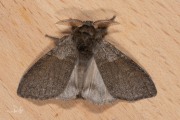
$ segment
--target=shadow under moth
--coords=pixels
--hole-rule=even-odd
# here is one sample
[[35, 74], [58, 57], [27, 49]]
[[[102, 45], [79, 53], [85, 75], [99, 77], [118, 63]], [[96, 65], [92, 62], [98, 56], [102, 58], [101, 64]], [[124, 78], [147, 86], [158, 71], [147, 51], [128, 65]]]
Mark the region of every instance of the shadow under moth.
[[56, 40], [56, 47], [51, 50], [36, 62], [25, 74], [22, 78], [18, 87], [17, 94], [22, 97], [42, 100], [55, 98], [64, 100], [69, 99], [74, 99], [80, 97], [88, 100], [94, 103], [98, 104], [102, 104], [114, 101], [114, 100], [119, 99], [130, 101], [133, 101], [145, 98], [153, 97], [158, 93], [153, 82], [150, 77], [145, 70], [144, 70], [132, 60], [104, 39], [107, 32], [107, 28], [111, 25], [116, 23], [114, 20], [115, 16], [110, 19], [105, 20], [91, 21], [83, 21], [76, 19], [72, 19], [62, 20], [57, 23], [69, 25], [73, 28], [70, 35], [61, 38], [57, 38], [52, 36], [46, 35], [52, 39]]

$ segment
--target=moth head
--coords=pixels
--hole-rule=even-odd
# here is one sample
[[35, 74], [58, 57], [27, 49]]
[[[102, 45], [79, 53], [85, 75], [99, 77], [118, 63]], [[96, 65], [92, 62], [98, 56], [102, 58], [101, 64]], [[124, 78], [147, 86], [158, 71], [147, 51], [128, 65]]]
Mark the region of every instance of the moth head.
[[112, 18], [104, 20], [99, 20], [92, 22], [94, 21], [82, 21], [77, 19], [73, 19], [69, 18], [71, 19], [60, 20], [55, 24], [61, 24], [71, 26], [73, 28], [80, 27], [84, 25], [87, 26], [93, 26], [95, 28], [106, 28], [112, 25], [117, 24], [119, 23], [115, 21], [114, 21], [116, 17], [117, 16], [113, 16]]

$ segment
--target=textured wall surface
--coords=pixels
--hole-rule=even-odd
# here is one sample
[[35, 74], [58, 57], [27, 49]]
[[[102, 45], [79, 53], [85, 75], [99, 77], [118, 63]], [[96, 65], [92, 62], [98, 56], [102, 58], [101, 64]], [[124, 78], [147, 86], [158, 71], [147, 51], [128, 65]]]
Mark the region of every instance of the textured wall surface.
[[[95, 1], [67, 0], [0, 0], [0, 120], [83, 120], [121, 120], [150, 120], [154, 119], [161, 120], [176, 120], [180, 119], [180, 63], [180, 0], [175, 0], [168, 1], [162, 0], [136, 0], [136, 2], [131, 0], [110, 0], [106, 1], [102, 0]], [[135, 102], [118, 101], [112, 104], [105, 105], [101, 106], [95, 105], [84, 100], [61, 101], [57, 100], [37, 101], [29, 100], [18, 97], [16, 92], [20, 79], [27, 69], [40, 57], [53, 47], [53, 42], [49, 39], [44, 37], [45, 33], [56, 36], [63, 36], [62, 31], [66, 29], [64, 26], [54, 24], [60, 19], [75, 18], [86, 20], [93, 20], [109, 18], [114, 15], [118, 15], [116, 20], [121, 24], [111, 27], [109, 30], [109, 34], [107, 37], [117, 48], [125, 53], [146, 69], [146, 70], [151, 76], [157, 88], [158, 92], [157, 96], [149, 99], [142, 100]]]

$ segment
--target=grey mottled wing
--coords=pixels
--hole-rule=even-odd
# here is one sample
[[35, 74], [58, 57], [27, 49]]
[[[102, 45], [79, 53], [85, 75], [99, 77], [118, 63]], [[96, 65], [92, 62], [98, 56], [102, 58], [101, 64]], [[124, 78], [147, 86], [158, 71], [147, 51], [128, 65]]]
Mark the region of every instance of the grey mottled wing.
[[58, 43], [56, 47], [49, 52], [44, 56], [37, 61], [27, 72], [22, 78], [19, 85], [17, 92], [18, 95], [22, 97], [28, 98], [39, 99], [45, 99], [57, 97], [59, 95], [64, 91], [70, 79], [72, 72], [77, 61], [77, 51], [75, 46], [73, 42], [72, 41], [71, 36], [67, 36], [61, 39], [64, 39]]
[[100, 42], [102, 43], [98, 43], [94, 50], [94, 57], [98, 68], [105, 84], [109, 92], [113, 97], [130, 101], [151, 97], [156, 95], [157, 93], [155, 86], [149, 75], [139, 66], [133, 61], [128, 57], [126, 56], [109, 43], [105, 41]]

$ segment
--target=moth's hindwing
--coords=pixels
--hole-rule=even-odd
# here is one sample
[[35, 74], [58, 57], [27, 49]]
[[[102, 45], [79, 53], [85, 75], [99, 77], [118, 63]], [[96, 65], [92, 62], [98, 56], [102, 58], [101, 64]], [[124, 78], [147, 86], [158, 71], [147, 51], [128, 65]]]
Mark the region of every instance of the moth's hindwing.
[[85, 79], [83, 89], [81, 95], [82, 93], [82, 97], [93, 102], [94, 103], [98, 104], [102, 104], [110, 102], [115, 100], [116, 99], [112, 97], [109, 93], [104, 83], [99, 71], [95, 62], [94, 57], [90, 60], [90, 63], [87, 70]]
[[28, 98], [39, 99], [45, 99], [57, 97], [59, 95], [64, 91], [70, 79], [72, 72], [77, 61], [77, 51], [75, 46], [73, 42], [72, 41], [71, 36], [66, 36], [68, 37], [64, 37], [62, 42], [58, 42], [60, 43], [53, 49], [44, 56], [37, 61], [28, 71], [22, 78], [18, 88], [17, 94], [22, 97]]
[[156, 95], [157, 93], [155, 86], [149, 75], [138, 65], [128, 57], [126, 56], [109, 43], [105, 41], [101, 41], [103, 42], [97, 44], [94, 50], [94, 56], [96, 63], [101, 75], [104, 82], [109, 92], [113, 97], [130, 101], [138, 100], [139, 99], [151, 97]]

